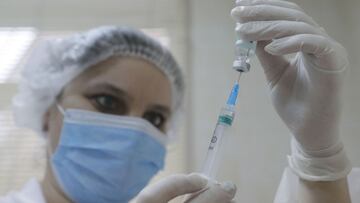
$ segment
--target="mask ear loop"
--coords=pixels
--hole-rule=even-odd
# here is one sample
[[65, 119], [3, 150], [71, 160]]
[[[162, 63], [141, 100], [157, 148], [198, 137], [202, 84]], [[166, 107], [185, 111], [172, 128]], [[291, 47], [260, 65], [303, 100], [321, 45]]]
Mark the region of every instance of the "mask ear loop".
[[57, 108], [61, 114], [65, 117], [66, 113], [67, 114], [65, 110], [60, 104], [59, 102], [63, 99], [61, 99], [63, 94], [63, 90], [61, 90], [57, 97], [55, 99], [55, 103]]
[[56, 103], [57, 108], [62, 115], [65, 116], [66, 113], [64, 109], [60, 104]]
[[[54, 150], [53, 147], [51, 145], [49, 137], [47, 137], [46, 142], [46, 151], [47, 155], [46, 155], [49, 160], [48, 161], [50, 169], [51, 170], [53, 175], [61, 187], [61, 182], [60, 182], [56, 171], [52, 163], [52, 160], [54, 155], [57, 151], [57, 145]], [[66, 113], [63, 107], [57, 102], [56, 101], [56, 106], [60, 113], [65, 117]], [[59, 142], [58, 144], [60, 144]], [[60, 140], [59, 141], [60, 143]]]

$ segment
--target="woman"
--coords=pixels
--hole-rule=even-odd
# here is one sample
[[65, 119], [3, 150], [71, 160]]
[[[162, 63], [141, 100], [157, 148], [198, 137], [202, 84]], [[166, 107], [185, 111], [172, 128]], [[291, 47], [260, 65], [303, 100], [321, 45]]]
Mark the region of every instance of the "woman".
[[[169, 51], [154, 40], [137, 30], [110, 26], [97, 28], [84, 33], [57, 40], [47, 41], [36, 48], [25, 67], [19, 93], [14, 99], [14, 109], [18, 124], [34, 129], [47, 140], [48, 157], [46, 175], [40, 184], [33, 179], [20, 193], [10, 195], [1, 201], [13, 202], [20, 198], [33, 202], [87, 202], [128, 202], [139, 193], [148, 182], [164, 166], [165, 146], [169, 137], [168, 132], [181, 105], [183, 94], [183, 80], [180, 69]], [[201, 189], [207, 181], [199, 175], [183, 176], [184, 180], [194, 181], [195, 191]]]
[[[219, 184], [196, 174], [171, 176], [143, 189], [154, 174], [163, 167], [167, 134], [181, 105], [183, 90], [183, 81], [179, 68], [168, 50], [138, 31], [126, 28], [108, 27], [101, 27], [82, 34], [59, 40], [44, 43], [35, 52], [24, 69], [24, 77], [14, 102], [15, 111], [18, 123], [36, 130], [48, 140], [48, 159], [45, 179], [40, 183], [34, 180], [29, 182], [22, 191], [5, 196], [0, 202], [77, 202], [81, 203], [102, 202], [127, 202], [135, 197], [138, 203], [162, 203], [184, 194], [196, 193], [189, 198], [188, 202], [231, 202], [235, 194], [236, 187], [230, 183]], [[298, 194], [289, 198], [283, 198], [285, 190], [279, 190], [276, 202], [350, 202], [346, 178], [351, 168], [342, 145], [338, 130], [342, 80], [347, 61], [343, 47], [332, 39], [308, 16], [295, 4], [283, 1], [261, 1], [238, 1], [231, 15], [238, 21], [237, 33], [245, 40], [258, 41], [257, 55], [265, 71], [276, 110], [294, 136], [292, 144], [292, 154], [289, 158], [289, 165], [299, 180], [293, 187], [298, 189], [285, 192]], [[291, 53], [297, 53], [296, 57], [290, 61], [282, 56]]]

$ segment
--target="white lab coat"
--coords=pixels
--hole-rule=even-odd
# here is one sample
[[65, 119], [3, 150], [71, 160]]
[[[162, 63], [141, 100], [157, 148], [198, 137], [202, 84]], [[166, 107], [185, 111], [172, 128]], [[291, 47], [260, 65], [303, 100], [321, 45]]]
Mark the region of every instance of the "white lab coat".
[[[24, 187], [19, 191], [14, 192], [10, 192], [7, 196], [0, 198], [0, 203], [45, 203], [45, 202], [39, 182], [35, 179], [31, 179], [30, 181], [26, 183]], [[283, 174], [274, 202], [277, 203], [293, 203], [296, 196], [296, 186], [298, 181], [298, 177], [288, 168], [286, 168]], [[352, 201], [352, 203], [360, 203], [360, 168], [354, 168], [348, 176], [349, 190]]]
[[45, 203], [45, 201], [40, 185], [40, 183], [34, 178], [32, 179], [26, 183], [20, 191], [13, 191], [9, 193], [4, 197], [0, 197], [0, 203]]

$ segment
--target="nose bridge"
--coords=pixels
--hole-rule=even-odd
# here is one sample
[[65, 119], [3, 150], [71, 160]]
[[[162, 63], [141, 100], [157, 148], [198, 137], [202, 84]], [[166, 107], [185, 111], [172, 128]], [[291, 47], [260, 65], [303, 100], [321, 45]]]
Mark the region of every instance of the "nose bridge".
[[142, 118], [145, 112], [145, 107], [143, 103], [141, 102], [134, 102], [130, 107], [128, 112], [128, 116], [138, 117]]

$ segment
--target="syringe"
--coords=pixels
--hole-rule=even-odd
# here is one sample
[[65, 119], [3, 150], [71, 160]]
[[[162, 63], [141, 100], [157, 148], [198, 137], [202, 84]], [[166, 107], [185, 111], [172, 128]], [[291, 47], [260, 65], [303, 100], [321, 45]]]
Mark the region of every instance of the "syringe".
[[242, 73], [250, 71], [250, 57], [255, 54], [256, 45], [256, 41], [246, 41], [239, 39], [236, 42], [236, 59], [233, 64], [233, 68], [239, 72], [239, 76], [233, 87], [226, 104], [221, 110], [218, 119], [208, 150], [204, 166], [203, 167], [202, 173], [210, 179], [214, 179], [221, 164], [219, 162], [221, 158], [221, 154], [222, 150], [221, 147], [224, 141], [233, 122], [235, 115], [235, 106], [239, 90], [239, 81]]
[[206, 176], [211, 179], [215, 179], [218, 170], [220, 165], [219, 162], [221, 158], [221, 147], [225, 137], [229, 130], [233, 122], [235, 115], [235, 106], [239, 90], [239, 80], [241, 75], [240, 71], [238, 80], [236, 81], [228, 98], [226, 105], [221, 109], [218, 119], [208, 150], [204, 166], [203, 167], [202, 173]]

